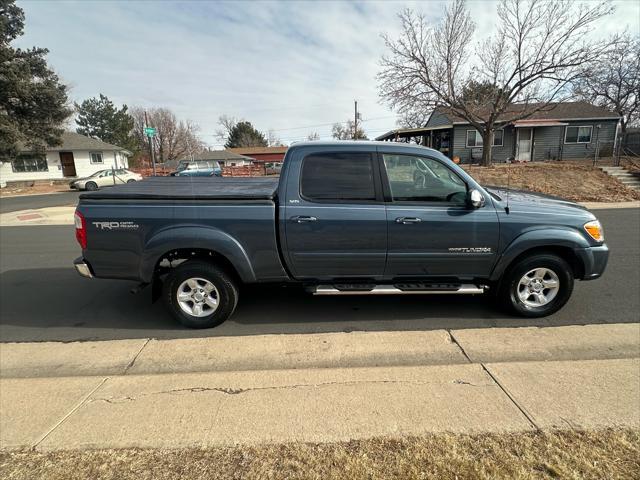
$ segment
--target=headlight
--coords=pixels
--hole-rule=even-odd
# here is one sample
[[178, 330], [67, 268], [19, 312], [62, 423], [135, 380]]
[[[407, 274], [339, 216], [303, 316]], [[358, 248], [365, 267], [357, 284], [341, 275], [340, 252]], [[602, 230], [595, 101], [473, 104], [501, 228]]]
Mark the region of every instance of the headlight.
[[584, 226], [585, 231], [588, 233], [590, 237], [599, 242], [604, 241], [604, 235], [602, 227], [598, 220], [587, 222]]

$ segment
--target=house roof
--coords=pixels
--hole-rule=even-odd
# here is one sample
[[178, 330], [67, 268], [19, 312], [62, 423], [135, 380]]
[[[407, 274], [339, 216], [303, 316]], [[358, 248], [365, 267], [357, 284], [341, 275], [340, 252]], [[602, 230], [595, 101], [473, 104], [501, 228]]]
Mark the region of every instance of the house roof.
[[[591, 119], [618, 119], [619, 115], [610, 111], [603, 107], [596, 106], [586, 102], [581, 101], [577, 102], [562, 102], [552, 103], [543, 109], [532, 114], [526, 120], [568, 120]], [[511, 105], [502, 117], [502, 119], [510, 117], [515, 113], [523, 112], [527, 109], [534, 108], [541, 104], [530, 104], [527, 106], [515, 103]], [[444, 107], [438, 107], [433, 111], [444, 115], [450, 119], [453, 123], [468, 123], [465, 119], [457, 115], [450, 110]], [[501, 121], [500, 117], [497, 121]]]
[[249, 155], [272, 154], [283, 154], [287, 151], [288, 147], [286, 146], [274, 146], [270, 147], [247, 147], [231, 148], [227, 150], [241, 155]]
[[[228, 150], [210, 150], [193, 155], [193, 160], [211, 160], [215, 161], [238, 160], [254, 160], [250, 157], [241, 155]], [[186, 157], [182, 160], [191, 160], [191, 157]]]
[[[104, 142], [100, 140], [76, 133], [67, 131], [62, 134], [62, 144], [54, 147], [47, 147], [47, 151], [62, 151], [85, 150], [112, 151], [121, 151], [129, 154], [131, 153], [124, 148]], [[28, 149], [24, 149], [25, 152]]]

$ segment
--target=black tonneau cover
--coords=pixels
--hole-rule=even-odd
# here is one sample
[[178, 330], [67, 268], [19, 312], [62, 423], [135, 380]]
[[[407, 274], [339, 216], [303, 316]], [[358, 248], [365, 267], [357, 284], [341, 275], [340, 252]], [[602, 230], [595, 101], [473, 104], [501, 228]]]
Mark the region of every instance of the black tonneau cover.
[[250, 178], [212, 177], [150, 177], [140, 181], [127, 184], [104, 188], [97, 191], [82, 193], [80, 199], [96, 200], [101, 199], [132, 199], [155, 200], [168, 199], [172, 200], [181, 199], [255, 200], [273, 200], [276, 196], [278, 185], [278, 177], [254, 177]]

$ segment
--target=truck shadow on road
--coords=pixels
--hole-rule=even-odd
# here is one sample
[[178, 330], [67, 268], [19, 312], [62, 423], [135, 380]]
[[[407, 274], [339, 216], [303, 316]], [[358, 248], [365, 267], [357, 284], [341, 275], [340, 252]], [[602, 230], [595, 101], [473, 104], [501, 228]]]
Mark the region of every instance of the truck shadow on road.
[[135, 284], [119, 281], [82, 279], [71, 268], [9, 270], [0, 275], [0, 336], [3, 341], [56, 341], [105, 340], [135, 338], [183, 338], [217, 336], [365, 331], [387, 331], [536, 326], [554, 326], [580, 324], [637, 321], [637, 314], [611, 320], [607, 302], [595, 301], [588, 290], [578, 288], [569, 304], [554, 316], [533, 320], [511, 317], [495, 309], [487, 299], [481, 296], [470, 297], [437, 295], [314, 297], [296, 287], [252, 286], [243, 288], [239, 305], [232, 319], [215, 329], [192, 330], [181, 327], [166, 311], [161, 301], [151, 304], [151, 293], [149, 288], [133, 296], [128, 290]]

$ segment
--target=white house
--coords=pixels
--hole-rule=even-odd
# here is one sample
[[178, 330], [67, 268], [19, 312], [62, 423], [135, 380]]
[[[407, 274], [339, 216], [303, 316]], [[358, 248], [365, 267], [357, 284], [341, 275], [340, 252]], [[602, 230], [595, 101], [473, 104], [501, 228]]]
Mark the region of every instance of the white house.
[[0, 163], [0, 184], [19, 181], [42, 180], [62, 180], [88, 176], [99, 170], [114, 168], [128, 168], [128, 156], [132, 154], [125, 149], [102, 141], [72, 132], [65, 132], [62, 137], [62, 145], [54, 147], [49, 147], [44, 154], [36, 154], [25, 150], [12, 161]]

